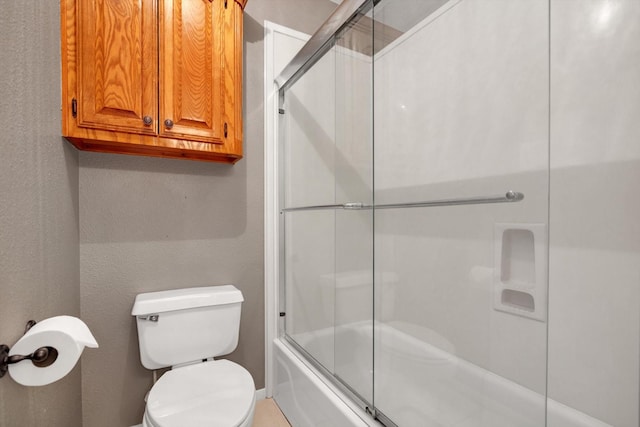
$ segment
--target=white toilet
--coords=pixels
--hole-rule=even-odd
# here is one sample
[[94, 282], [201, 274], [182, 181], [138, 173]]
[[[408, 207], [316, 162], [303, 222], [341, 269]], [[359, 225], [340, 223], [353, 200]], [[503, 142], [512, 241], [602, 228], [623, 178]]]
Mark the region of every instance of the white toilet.
[[137, 295], [132, 312], [136, 319], [141, 360], [144, 367], [153, 370], [172, 366], [153, 386], [148, 395], [142, 427], [251, 427], [255, 408], [255, 385], [249, 372], [239, 365], [227, 360], [214, 360], [212, 358], [228, 354], [237, 348], [241, 307], [243, 300], [242, 294], [235, 286], [225, 285], [156, 292]]

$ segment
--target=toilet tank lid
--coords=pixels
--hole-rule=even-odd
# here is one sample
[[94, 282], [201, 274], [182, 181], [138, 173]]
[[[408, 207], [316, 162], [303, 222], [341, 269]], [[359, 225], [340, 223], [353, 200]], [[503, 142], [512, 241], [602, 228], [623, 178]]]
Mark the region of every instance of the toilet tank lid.
[[145, 293], [136, 296], [132, 311], [133, 316], [145, 315], [200, 307], [222, 305], [243, 302], [242, 292], [232, 285], [221, 285], [219, 286], [214, 286], [190, 288], [155, 292]]

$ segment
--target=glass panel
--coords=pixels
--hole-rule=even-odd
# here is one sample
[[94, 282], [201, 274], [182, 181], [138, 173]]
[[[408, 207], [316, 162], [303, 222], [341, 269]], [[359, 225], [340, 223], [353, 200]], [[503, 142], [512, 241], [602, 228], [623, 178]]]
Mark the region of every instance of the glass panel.
[[[338, 383], [368, 404], [373, 401], [373, 213], [371, 209], [350, 210], [336, 209], [284, 211], [284, 282], [286, 307], [285, 333], [334, 376]], [[372, 21], [370, 17], [359, 16], [335, 37], [333, 48], [286, 92], [281, 129], [284, 208], [351, 203], [372, 204], [372, 168], [373, 164], [372, 123]]]
[[548, 121], [548, 3], [536, 0], [500, 1], [486, 0], [418, 1], [382, 0], [373, 11], [376, 25], [374, 68], [375, 136], [375, 205], [445, 199], [503, 195], [511, 189], [526, 194], [522, 202], [422, 208], [376, 209], [375, 214], [375, 407], [399, 426], [437, 426], [536, 427], [545, 426], [548, 185], [549, 132]]
[[334, 372], [334, 320], [335, 306], [334, 283], [335, 261], [335, 212], [331, 210], [284, 213], [286, 234], [285, 255], [286, 310], [285, 323], [286, 333], [292, 338], [329, 371]]
[[[334, 292], [336, 251], [335, 232], [335, 211], [330, 210], [284, 212], [284, 243], [285, 333], [332, 374], [334, 370], [334, 355], [335, 297]], [[281, 123], [283, 190], [281, 195], [283, 207], [302, 207], [335, 203], [335, 53], [333, 48], [285, 93], [284, 113]]]
[[[373, 402], [373, 324], [373, 210], [339, 210], [336, 215], [335, 345], [335, 375], [349, 388], [367, 402]], [[335, 60], [336, 90], [335, 94], [336, 130], [336, 199], [338, 203], [361, 203], [371, 206], [373, 189], [372, 178], [373, 155], [372, 132], [372, 19], [361, 15], [336, 37]]]
[[284, 207], [292, 207], [331, 204], [335, 201], [335, 48], [322, 58], [286, 92], [285, 96], [284, 141], [284, 155], [282, 168], [284, 173]]

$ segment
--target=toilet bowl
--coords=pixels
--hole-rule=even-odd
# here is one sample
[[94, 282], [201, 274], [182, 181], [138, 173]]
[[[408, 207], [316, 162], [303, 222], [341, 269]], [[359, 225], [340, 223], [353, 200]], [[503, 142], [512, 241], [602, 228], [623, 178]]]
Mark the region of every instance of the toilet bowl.
[[252, 377], [243, 367], [227, 360], [218, 360], [186, 366], [166, 372], [153, 387], [148, 395], [143, 427], [179, 427], [196, 426], [219, 427], [251, 427], [255, 405], [255, 387]]
[[255, 408], [255, 384], [249, 372], [240, 365], [225, 359], [213, 360], [213, 358], [229, 353], [237, 347], [242, 295], [234, 286], [225, 285], [141, 294], [136, 297], [132, 313], [136, 318], [141, 359], [143, 365], [148, 369], [173, 368], [163, 374], [148, 393], [142, 427], [251, 427]]

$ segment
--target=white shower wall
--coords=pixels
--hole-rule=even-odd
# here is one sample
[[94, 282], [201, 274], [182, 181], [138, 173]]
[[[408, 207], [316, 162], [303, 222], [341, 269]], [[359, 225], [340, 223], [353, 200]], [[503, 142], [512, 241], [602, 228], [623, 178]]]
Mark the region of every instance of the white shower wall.
[[[476, 195], [479, 190], [502, 191], [503, 180], [499, 179], [492, 185], [483, 182], [473, 185], [479, 179], [517, 175], [527, 172], [546, 171], [548, 160], [548, 9], [547, 1], [533, 0], [503, 1], [490, 0], [466, 0], [449, 2], [375, 57], [375, 107], [376, 189], [377, 203], [414, 200], [419, 200], [424, 194], [450, 196], [455, 192]], [[378, 14], [375, 19], [385, 22], [385, 14]]]
[[[546, 383], [546, 323], [494, 310], [494, 225], [499, 224], [547, 224], [548, 201], [548, 3], [537, 0], [502, 1], [468, 0], [449, 3], [376, 57], [374, 63], [375, 87], [375, 196], [377, 204], [483, 196], [504, 195], [509, 189], [526, 194], [520, 203], [386, 210], [376, 211], [376, 273], [393, 273], [398, 277], [393, 300], [376, 298], [379, 320], [428, 341], [432, 345], [544, 395]], [[375, 370], [395, 377], [399, 368], [378, 364]], [[535, 423], [543, 423], [545, 414], [542, 405], [532, 417]], [[537, 307], [541, 310], [547, 301], [537, 300]], [[437, 383], [430, 392], [437, 394]], [[546, 280], [536, 285], [546, 287]], [[384, 22], [385, 15], [375, 17]], [[463, 384], [455, 392], [462, 393]], [[386, 345], [381, 339], [376, 345]]]
[[[551, 141], [549, 331], [549, 396], [617, 427], [635, 427], [639, 426], [640, 298], [640, 111], [640, 2], [633, 0], [551, 0]], [[549, 426], [562, 427], [551, 418]]]
[[[400, 327], [422, 327], [433, 344], [541, 393], [548, 378], [548, 397], [614, 426], [638, 426], [640, 321], [640, 205], [637, 198], [640, 175], [640, 3], [628, 0], [608, 1], [552, 0], [550, 11], [547, 1], [523, 1], [463, 0], [375, 59], [376, 105], [383, 103], [385, 108], [376, 108], [376, 204], [462, 195], [498, 194], [508, 188], [526, 193], [520, 206], [458, 207], [404, 212], [380, 211], [376, 213], [376, 270], [395, 273], [399, 278], [394, 302], [378, 298], [386, 314], [393, 303], [394, 315], [382, 320]], [[550, 245], [548, 375], [545, 375], [545, 324], [491, 309], [492, 253], [487, 249], [492, 243], [492, 222], [546, 223], [547, 163], [550, 157]], [[563, 426], [551, 413], [548, 420], [549, 426]]]

